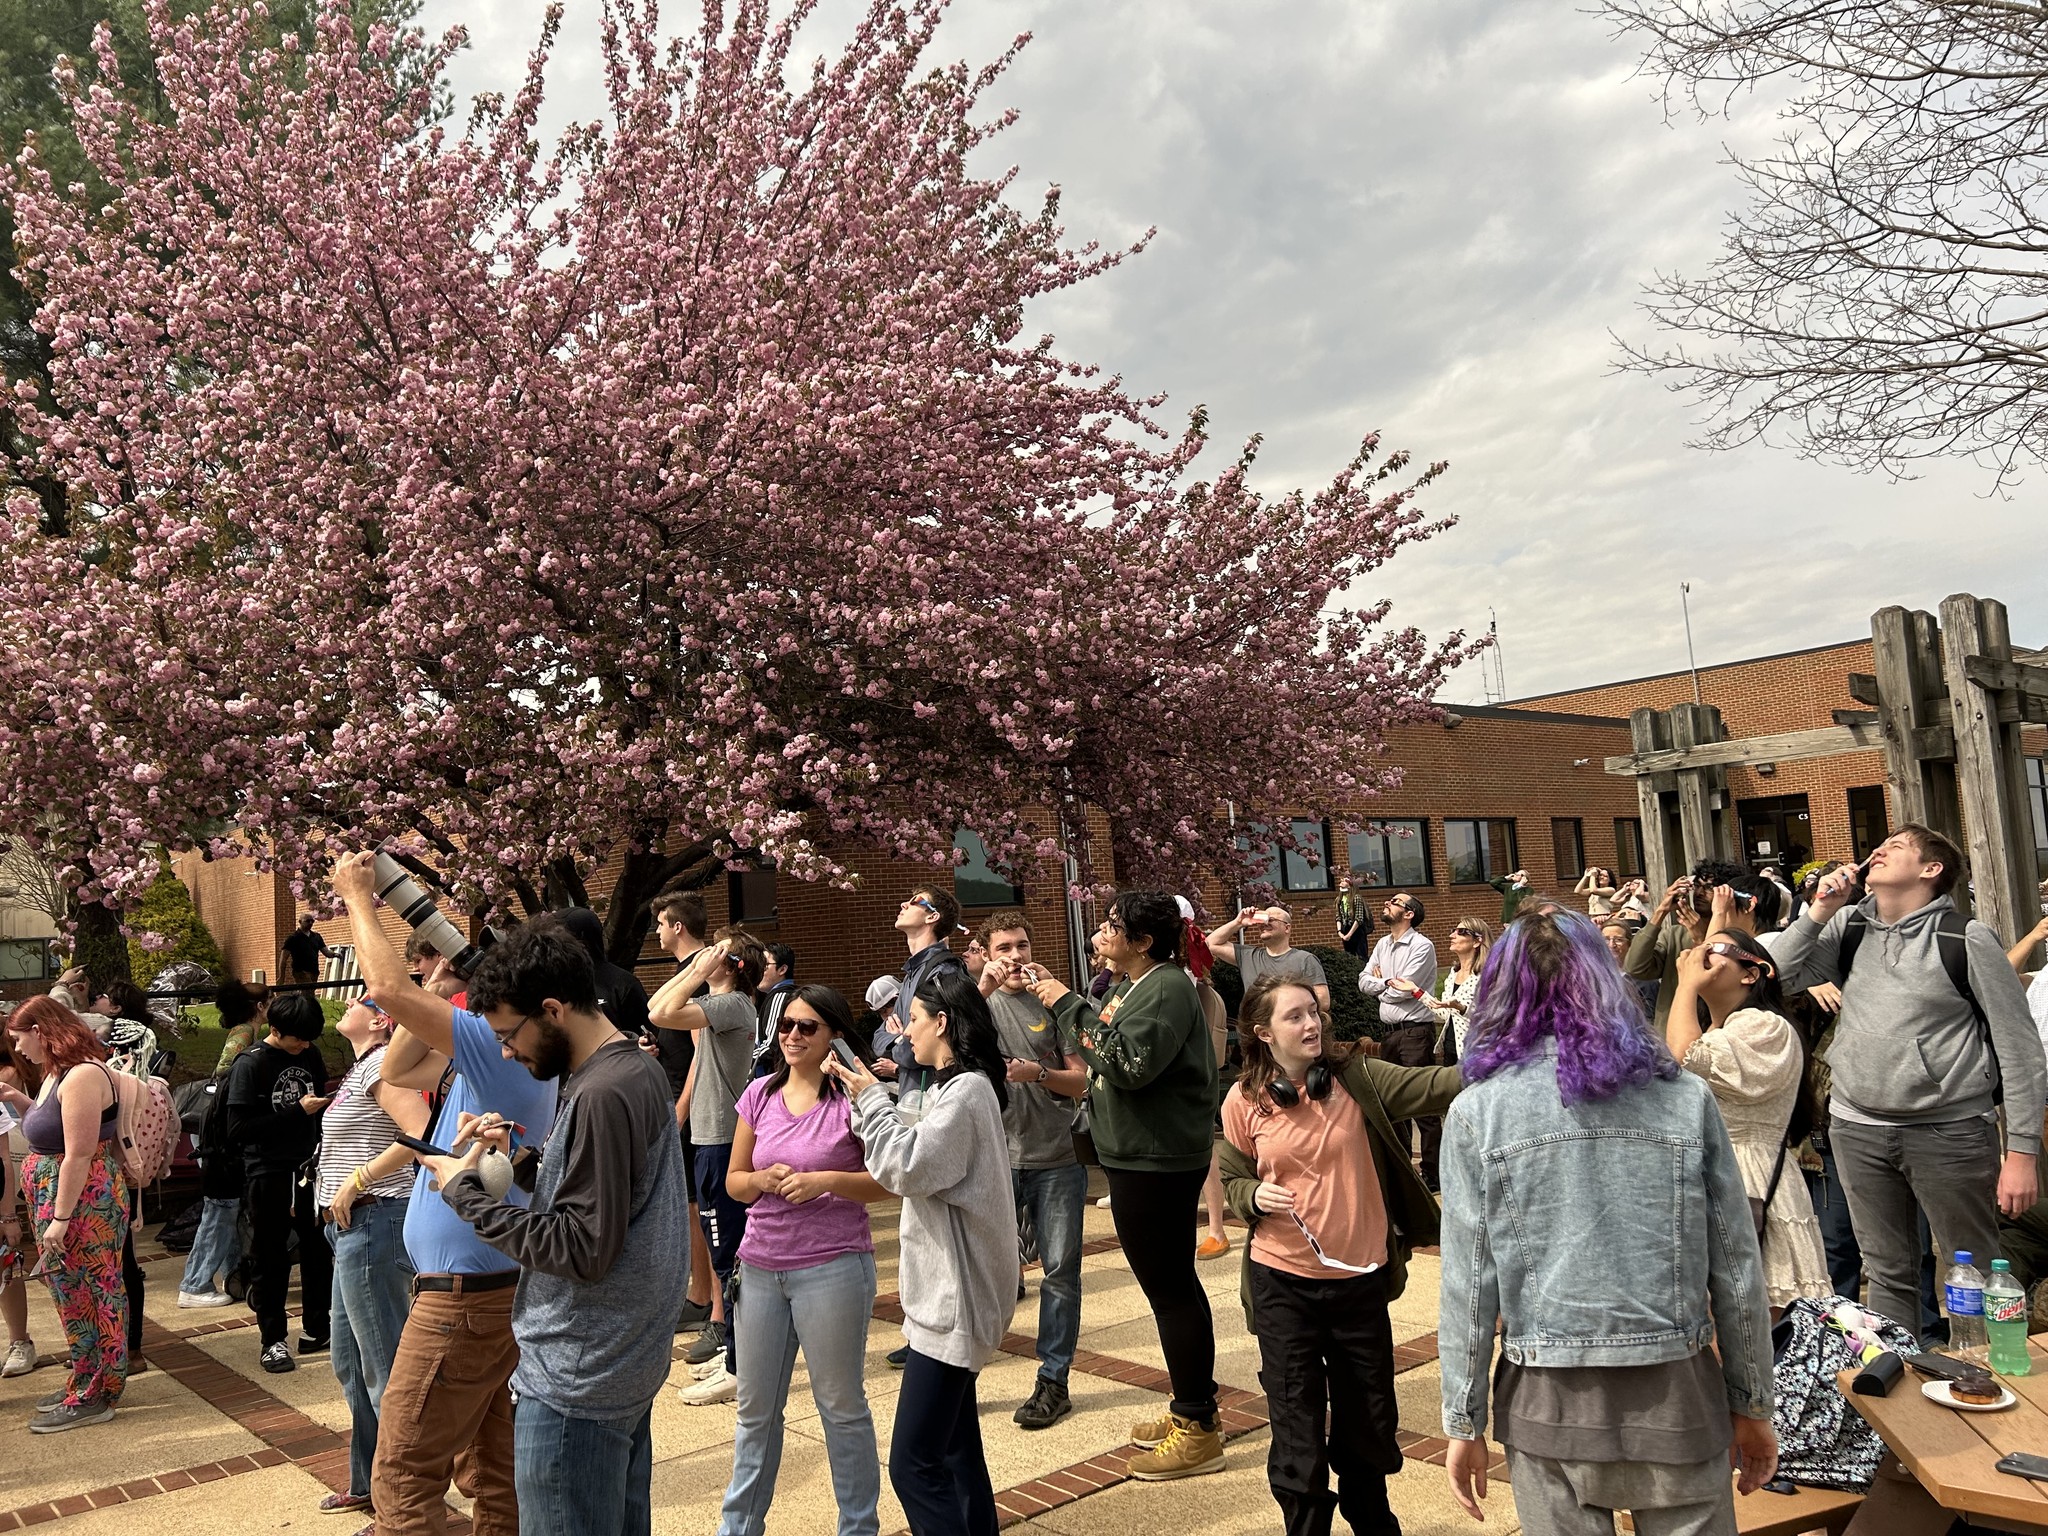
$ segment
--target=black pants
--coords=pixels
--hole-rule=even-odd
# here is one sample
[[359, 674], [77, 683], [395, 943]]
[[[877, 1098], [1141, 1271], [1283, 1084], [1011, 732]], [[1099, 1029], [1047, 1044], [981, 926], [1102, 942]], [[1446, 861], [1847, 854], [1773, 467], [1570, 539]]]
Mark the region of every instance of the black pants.
[[1211, 1306], [1195, 1271], [1196, 1218], [1207, 1167], [1181, 1172], [1147, 1172], [1105, 1167], [1112, 1201], [1111, 1212], [1124, 1257], [1152, 1309], [1172, 1388], [1171, 1412], [1212, 1428], [1216, 1411], [1215, 1344]]
[[122, 1251], [123, 1281], [128, 1303], [127, 1346], [131, 1361], [141, 1354], [145, 1295], [145, 1276], [134, 1255], [134, 1231], [140, 1220], [140, 1191], [130, 1190], [130, 1223]]
[[326, 1340], [330, 1333], [332, 1254], [321, 1231], [311, 1186], [300, 1186], [292, 1172], [250, 1174], [243, 1199], [252, 1224], [250, 1304], [256, 1313], [262, 1347], [285, 1340], [287, 1329], [285, 1306], [292, 1263], [290, 1236], [296, 1230], [303, 1305], [303, 1332], [310, 1338]]
[[[1400, 1528], [1388, 1502], [1386, 1478], [1401, 1468], [1392, 1338], [1384, 1273], [1309, 1280], [1253, 1262], [1249, 1266], [1251, 1296], [1271, 1427], [1268, 1480], [1289, 1536], [1329, 1536], [1337, 1509], [1359, 1536], [1398, 1536]], [[1331, 1472], [1339, 1479], [1335, 1496], [1328, 1491]]]
[[[1381, 1059], [1403, 1066], [1418, 1067], [1431, 1065], [1437, 1025], [1423, 1023], [1398, 1025], [1390, 1029], [1381, 1042]], [[1429, 1117], [1418, 1121], [1401, 1121], [1394, 1128], [1397, 1140], [1405, 1152], [1411, 1144], [1409, 1126], [1419, 1124], [1421, 1128], [1421, 1167], [1425, 1182], [1434, 1190], [1439, 1184], [1438, 1160], [1442, 1134], [1441, 1118]]]
[[979, 1428], [975, 1372], [936, 1361], [912, 1349], [901, 1378], [889, 1465], [890, 1482], [902, 1505], [912, 1536], [995, 1536], [1000, 1522]]

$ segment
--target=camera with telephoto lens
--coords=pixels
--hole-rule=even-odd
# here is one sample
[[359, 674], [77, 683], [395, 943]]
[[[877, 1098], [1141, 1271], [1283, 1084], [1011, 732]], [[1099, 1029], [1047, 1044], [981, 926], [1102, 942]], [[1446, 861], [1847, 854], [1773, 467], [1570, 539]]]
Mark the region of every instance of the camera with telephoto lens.
[[374, 856], [373, 877], [376, 896], [395, 910], [424, 944], [446, 959], [457, 972], [466, 977], [472, 974], [481, 956], [481, 948], [467, 939], [462, 932], [437, 906], [433, 898], [394, 855], [381, 851]]

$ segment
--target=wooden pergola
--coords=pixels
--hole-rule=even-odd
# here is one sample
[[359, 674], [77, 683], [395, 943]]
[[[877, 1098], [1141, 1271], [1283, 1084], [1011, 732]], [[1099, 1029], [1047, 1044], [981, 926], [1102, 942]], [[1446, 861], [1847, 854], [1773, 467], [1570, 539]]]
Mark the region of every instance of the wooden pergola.
[[1606, 772], [1637, 780], [1647, 880], [1660, 892], [1678, 869], [1709, 857], [1739, 859], [1738, 830], [1725, 779], [1728, 766], [1782, 762], [1882, 749], [1895, 821], [1925, 823], [1953, 839], [1967, 851], [1970, 878], [1955, 889], [1956, 903], [1997, 931], [2008, 946], [2035, 924], [2040, 910], [2020, 732], [2026, 723], [2048, 723], [2048, 654], [2014, 653], [2004, 604], [1961, 593], [1944, 600], [1937, 615], [1891, 606], [1872, 616], [1875, 674], [1851, 674], [1848, 692], [1869, 709], [1836, 711], [1834, 726], [1729, 740], [1718, 708], [1694, 704], [1632, 712], [1632, 753], [1606, 759]]

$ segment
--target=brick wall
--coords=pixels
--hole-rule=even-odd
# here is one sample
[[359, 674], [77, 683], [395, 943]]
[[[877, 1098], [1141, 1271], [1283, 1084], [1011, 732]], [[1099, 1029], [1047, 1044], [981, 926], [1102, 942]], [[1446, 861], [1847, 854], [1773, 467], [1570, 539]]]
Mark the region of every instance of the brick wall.
[[[1847, 693], [1847, 674], [1874, 671], [1871, 641], [1863, 640], [1699, 669], [1700, 701], [1720, 708], [1730, 738], [1761, 735], [1829, 726], [1835, 709], [1865, 709]], [[1777, 764], [1769, 777], [1752, 765], [1728, 769], [1729, 792], [1736, 801], [1804, 794], [1808, 801], [1813, 856], [1846, 860], [1853, 854], [1847, 792], [1852, 788], [1885, 785], [1883, 754], [1876, 751]], [[1507, 707], [1578, 711], [1626, 716], [1636, 708], [1662, 709], [1694, 701], [1692, 675], [1678, 672], [1518, 700]]]

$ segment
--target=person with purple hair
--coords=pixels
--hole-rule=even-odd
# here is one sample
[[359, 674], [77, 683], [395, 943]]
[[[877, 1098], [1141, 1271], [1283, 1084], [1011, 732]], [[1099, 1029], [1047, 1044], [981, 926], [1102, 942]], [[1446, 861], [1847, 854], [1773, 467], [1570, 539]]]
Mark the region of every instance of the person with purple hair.
[[1678, 1065], [1651, 1027], [1593, 924], [1569, 910], [1522, 916], [1491, 951], [1467, 1029], [1463, 1092], [1447, 1112], [1440, 1162], [1443, 1190], [1439, 1345], [1449, 1481], [1462, 1508], [1480, 1520], [1489, 1452], [1484, 1440], [1497, 1318], [1503, 1354], [1491, 1391], [1495, 1438], [1505, 1446], [1517, 1515], [1530, 1536], [1612, 1533], [1615, 1510], [1629, 1509], [1642, 1536], [1735, 1532], [1729, 1465], [1738, 1467], [1740, 1492], [1752, 1493], [1776, 1473], [1770, 1325], [1759, 1250], [1741, 1172], [1710, 1088]]

